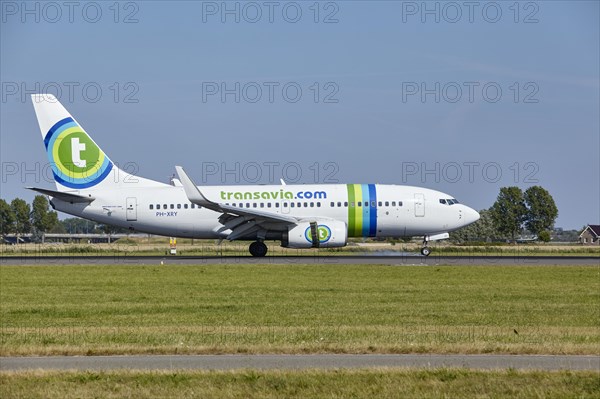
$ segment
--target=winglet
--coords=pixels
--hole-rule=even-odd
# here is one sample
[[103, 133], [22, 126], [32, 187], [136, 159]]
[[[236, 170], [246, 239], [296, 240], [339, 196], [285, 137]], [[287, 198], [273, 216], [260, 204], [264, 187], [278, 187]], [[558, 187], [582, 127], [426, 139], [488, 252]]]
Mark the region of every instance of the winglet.
[[175, 166], [180, 181], [184, 188], [185, 193], [189, 200], [191, 202], [209, 209], [218, 208], [217, 204], [214, 203], [206, 199], [206, 198], [191, 179], [186, 173], [181, 166]]

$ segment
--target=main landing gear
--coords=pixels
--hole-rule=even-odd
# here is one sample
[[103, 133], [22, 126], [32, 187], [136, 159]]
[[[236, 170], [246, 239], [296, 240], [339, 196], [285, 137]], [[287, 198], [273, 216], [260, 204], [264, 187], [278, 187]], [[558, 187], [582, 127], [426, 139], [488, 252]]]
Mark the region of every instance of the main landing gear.
[[425, 238], [423, 241], [423, 246], [421, 249], [421, 254], [424, 256], [429, 256], [431, 252], [431, 251], [427, 246], [428, 241]]
[[250, 254], [255, 257], [264, 257], [267, 253], [268, 249], [264, 242], [261, 241], [257, 241], [250, 244], [249, 249]]

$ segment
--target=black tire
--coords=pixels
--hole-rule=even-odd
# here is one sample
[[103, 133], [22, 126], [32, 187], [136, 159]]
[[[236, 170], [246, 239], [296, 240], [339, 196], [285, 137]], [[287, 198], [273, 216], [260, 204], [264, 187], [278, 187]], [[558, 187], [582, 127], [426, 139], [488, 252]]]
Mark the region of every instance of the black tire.
[[431, 252], [429, 248], [427, 247], [423, 247], [421, 250], [421, 254], [424, 256], [429, 256]]
[[249, 250], [250, 254], [255, 257], [264, 257], [267, 253], [268, 249], [266, 245], [262, 242], [257, 242], [250, 243]]

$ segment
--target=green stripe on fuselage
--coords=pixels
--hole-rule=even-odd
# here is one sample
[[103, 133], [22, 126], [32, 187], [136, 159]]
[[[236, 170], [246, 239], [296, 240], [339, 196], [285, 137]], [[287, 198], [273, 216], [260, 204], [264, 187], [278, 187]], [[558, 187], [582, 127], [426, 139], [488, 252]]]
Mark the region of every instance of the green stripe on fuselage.
[[348, 235], [351, 237], [363, 237], [363, 207], [357, 206], [359, 202], [363, 203], [363, 197], [362, 186], [359, 184], [347, 184], [348, 198]]
[[355, 211], [354, 207], [350, 205], [355, 202], [354, 188], [355, 184], [347, 184], [348, 198], [348, 236], [355, 236], [355, 223], [356, 225]]

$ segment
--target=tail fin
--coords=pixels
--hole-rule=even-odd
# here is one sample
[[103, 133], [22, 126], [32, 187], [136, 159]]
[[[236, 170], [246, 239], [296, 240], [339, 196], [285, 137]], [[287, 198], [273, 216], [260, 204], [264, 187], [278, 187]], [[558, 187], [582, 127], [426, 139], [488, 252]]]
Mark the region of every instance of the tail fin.
[[52, 94], [33, 94], [32, 100], [43, 139], [58, 191], [68, 191], [92, 188], [106, 188], [120, 186], [124, 183], [131, 183], [147, 185], [163, 185], [160, 183], [136, 177], [132, 179], [125, 179], [128, 174], [118, 169], [110, 159]]

